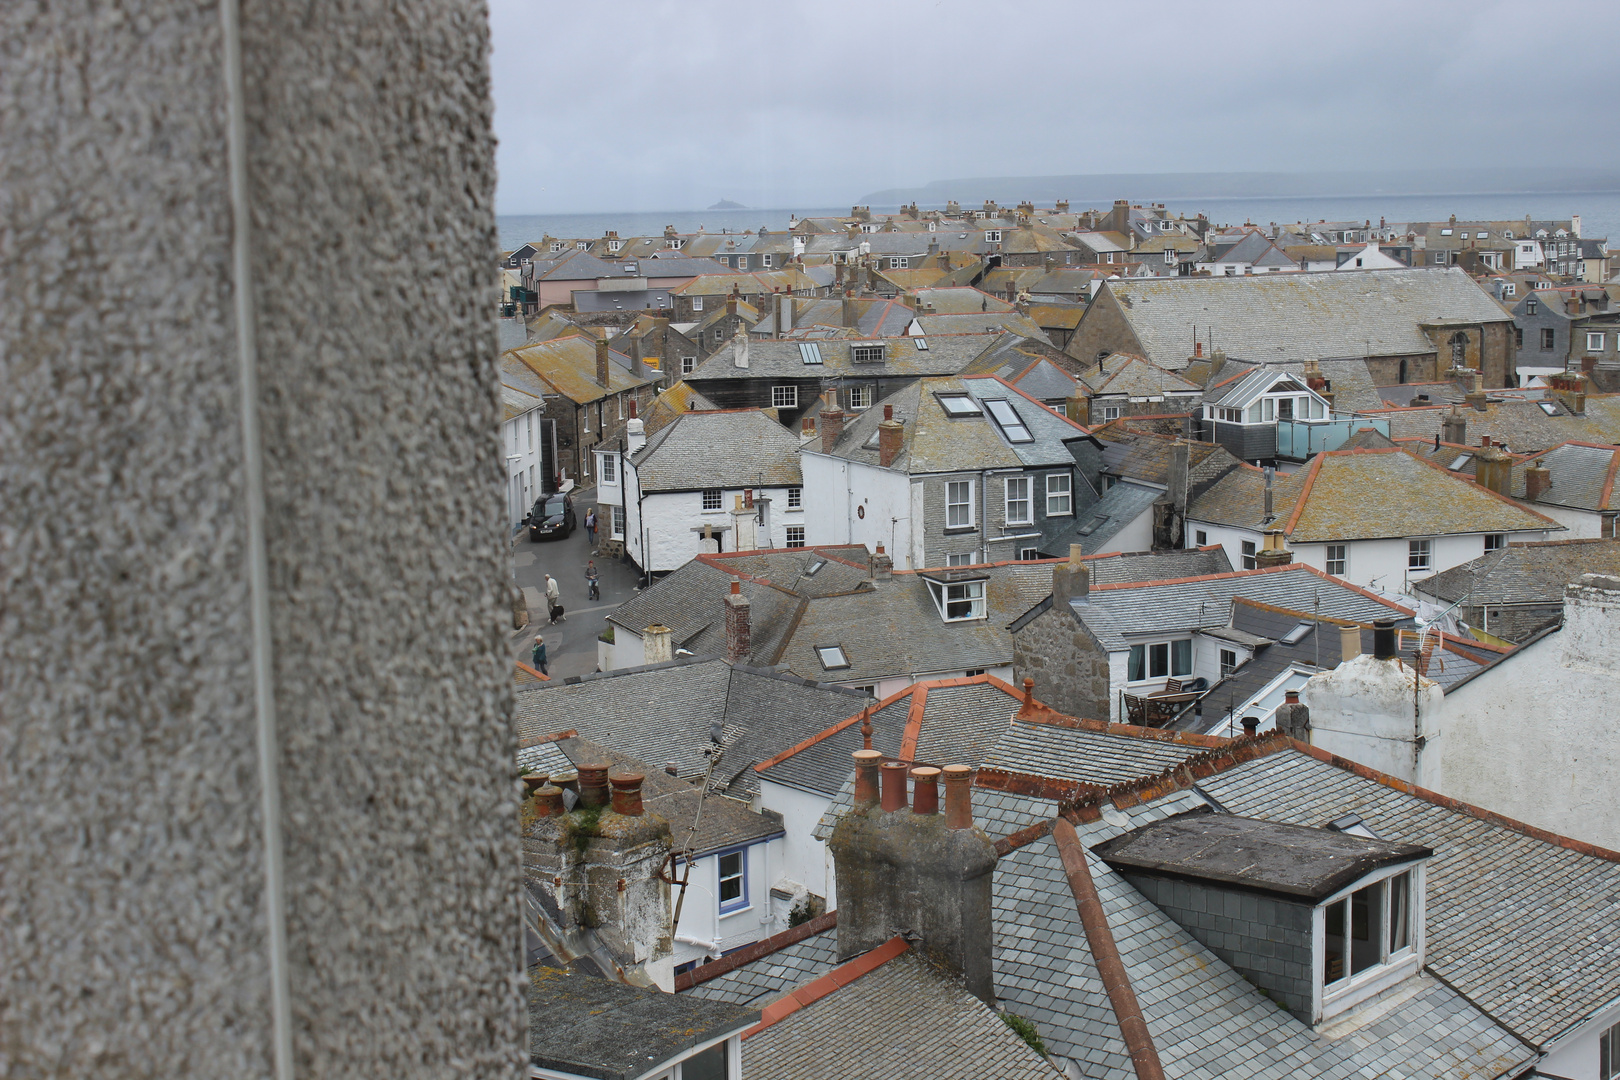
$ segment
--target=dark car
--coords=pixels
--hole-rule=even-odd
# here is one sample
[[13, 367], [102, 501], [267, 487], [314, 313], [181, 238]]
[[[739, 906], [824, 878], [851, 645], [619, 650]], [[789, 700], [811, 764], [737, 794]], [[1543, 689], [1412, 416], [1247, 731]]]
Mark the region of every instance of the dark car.
[[576, 526], [576, 518], [571, 496], [565, 493], [559, 493], [542, 498], [536, 502], [527, 520], [530, 539], [536, 541], [563, 538], [569, 536]]

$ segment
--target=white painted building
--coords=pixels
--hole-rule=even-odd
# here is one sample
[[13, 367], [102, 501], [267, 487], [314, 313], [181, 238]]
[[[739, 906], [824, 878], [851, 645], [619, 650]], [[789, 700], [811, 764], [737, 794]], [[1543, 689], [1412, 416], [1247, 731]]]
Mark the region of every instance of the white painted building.
[[1563, 529], [1558, 522], [1436, 465], [1393, 448], [1319, 453], [1304, 470], [1276, 477], [1268, 494], [1268, 478], [1258, 469], [1234, 470], [1189, 505], [1184, 540], [1187, 547], [1222, 544], [1236, 568], [1255, 568], [1269, 541], [1293, 553], [1293, 560], [1358, 585], [1392, 593], [1405, 593], [1409, 584], [1504, 547], [1509, 542], [1540, 541]]
[[504, 376], [507, 363], [503, 361], [502, 410], [501, 436], [507, 483], [507, 509], [509, 525], [514, 529], [521, 523], [546, 487], [545, 464], [545, 444], [552, 436], [553, 426], [543, 418], [543, 400], [535, 387], [519, 387]]
[[1407, 266], [1399, 260], [1383, 252], [1377, 243], [1368, 243], [1364, 249], [1355, 251], [1336, 266], [1330, 269], [1341, 270], [1374, 269], [1402, 269]]
[[624, 438], [604, 443], [596, 449], [599, 537], [623, 542], [632, 560], [644, 570], [655, 574], [675, 570], [699, 554], [805, 546], [807, 527], [797, 437], [760, 409], [684, 412], [647, 438], [639, 418], [628, 421]]
[[[689, 874], [685, 861], [677, 862], [673, 877], [686, 883], [674, 944], [674, 963], [677, 972], [689, 965], [757, 941], [786, 928], [786, 912], [772, 909], [771, 887], [784, 874], [784, 835], [779, 832], [774, 838], [750, 840], [705, 853], [692, 861]], [[707, 814], [715, 809], [714, 805], [704, 807]], [[710, 796], [711, 803], [722, 796]], [[679, 885], [672, 892], [680, 894]]]

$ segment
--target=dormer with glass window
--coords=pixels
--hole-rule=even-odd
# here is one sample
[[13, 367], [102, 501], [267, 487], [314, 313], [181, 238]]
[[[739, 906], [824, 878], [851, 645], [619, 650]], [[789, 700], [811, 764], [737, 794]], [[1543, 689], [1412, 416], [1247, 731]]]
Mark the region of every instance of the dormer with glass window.
[[1419, 975], [1424, 961], [1424, 864], [1434, 853], [1429, 847], [1383, 840], [1351, 814], [1317, 828], [1200, 810], [1151, 823], [1108, 840], [1092, 850], [1212, 952], [1304, 1022], [1317, 1026], [1354, 1021], [1354, 1010]]
[[964, 622], [987, 619], [986, 589], [990, 578], [982, 571], [948, 570], [924, 571], [920, 575], [927, 585], [942, 620], [947, 623]]

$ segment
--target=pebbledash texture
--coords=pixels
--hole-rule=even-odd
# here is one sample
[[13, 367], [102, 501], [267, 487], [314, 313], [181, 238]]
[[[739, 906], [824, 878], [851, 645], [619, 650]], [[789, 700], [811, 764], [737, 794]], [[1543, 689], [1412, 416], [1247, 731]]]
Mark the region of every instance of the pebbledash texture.
[[[519, 1076], [523, 1061], [517, 913], [520, 872], [503, 612], [492, 153], [486, 12], [476, 0], [255, 1], [240, 12], [241, 96], [229, 92], [227, 21], [215, 3], [148, 0], [135, 5], [0, 5], [0, 552], [0, 1033], [0, 1075], [27, 1077], [96, 1073], [181, 1078]], [[285, 901], [283, 963], [275, 961], [268, 898]], [[262, 463], [262, 528], [253, 527], [253, 464]], [[259, 736], [273, 729], [275, 754], [260, 755]]]

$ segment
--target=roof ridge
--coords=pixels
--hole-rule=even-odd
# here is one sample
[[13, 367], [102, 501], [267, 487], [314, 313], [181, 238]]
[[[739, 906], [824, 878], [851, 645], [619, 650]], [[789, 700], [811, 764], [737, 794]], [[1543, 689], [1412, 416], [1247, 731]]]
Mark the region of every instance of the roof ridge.
[[1292, 533], [1308, 501], [1311, 490], [1320, 471], [1323, 459], [1328, 455], [1319, 453], [1311, 462], [1311, 466], [1302, 484], [1289, 517], [1282, 528], [1286, 536]]
[[929, 687], [922, 685], [916, 685], [912, 696], [898, 754], [899, 760], [908, 761], [915, 757], [916, 749], [920, 736]]
[[675, 988], [677, 993], [735, 970], [741, 966], [836, 927], [837, 913], [835, 908], [787, 930], [740, 948], [717, 959], [676, 975]]
[[[1443, 474], [1470, 484], [1497, 500], [1559, 528], [1566, 527], [1548, 516], [1528, 508], [1518, 501], [1482, 485], [1477, 480], [1454, 473], [1442, 465], [1422, 456], [1407, 454], [1408, 458], [1419, 462]], [[1335, 453], [1369, 453], [1380, 452], [1385, 453], [1398, 452], [1400, 448], [1380, 448], [1349, 451], [1339, 451]], [[1611, 461], [1611, 477], [1614, 465]]]
[[517, 668], [544, 682], [551, 681], [549, 675], [540, 672], [531, 666], [519, 660], [513, 662]]
[[825, 974], [763, 1009], [760, 1022], [742, 1033], [741, 1039], [746, 1040], [796, 1012], [850, 984], [908, 950], [910, 946], [903, 936], [896, 935], [881, 945], [834, 968]]
[[558, 741], [569, 738], [578, 738], [577, 729], [568, 729], [563, 731], [541, 736], [535, 736], [519, 739], [518, 748], [523, 749], [542, 744]]

